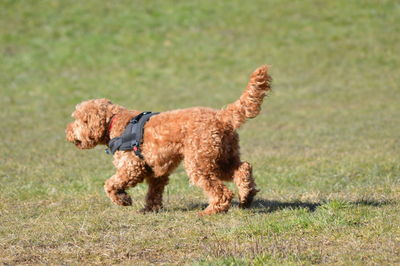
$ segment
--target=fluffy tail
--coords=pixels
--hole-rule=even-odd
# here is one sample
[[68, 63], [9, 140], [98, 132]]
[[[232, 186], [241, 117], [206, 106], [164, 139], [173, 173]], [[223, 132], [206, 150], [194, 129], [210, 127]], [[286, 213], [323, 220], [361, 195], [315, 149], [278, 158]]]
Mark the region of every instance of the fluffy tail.
[[261, 109], [261, 105], [264, 97], [267, 92], [271, 90], [271, 83], [272, 79], [268, 74], [268, 66], [264, 65], [255, 70], [251, 76], [247, 87], [244, 91], [239, 99], [233, 103], [229, 104], [226, 108], [221, 110], [219, 115], [221, 120], [229, 123], [236, 129], [240, 127], [248, 118], [252, 118], [256, 117], [259, 113]]

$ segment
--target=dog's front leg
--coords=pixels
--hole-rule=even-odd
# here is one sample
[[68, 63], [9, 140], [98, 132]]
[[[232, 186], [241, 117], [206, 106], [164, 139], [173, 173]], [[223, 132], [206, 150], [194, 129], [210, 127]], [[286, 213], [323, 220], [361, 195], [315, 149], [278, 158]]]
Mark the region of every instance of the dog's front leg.
[[128, 206], [132, 205], [132, 201], [131, 197], [127, 194], [125, 190], [131, 187], [133, 187], [137, 184], [143, 182], [144, 179], [147, 173], [147, 170], [143, 161], [139, 159], [134, 155], [127, 153], [117, 154], [117, 152], [115, 157], [114, 164], [117, 168], [117, 173], [107, 180], [104, 187], [105, 191], [107, 195], [115, 204], [123, 206]]
[[145, 207], [142, 210], [142, 212], [158, 212], [163, 206], [162, 201], [162, 197], [164, 190], [165, 187], [168, 183], [169, 178], [168, 175], [164, 175], [166, 176], [154, 177], [150, 177], [146, 179], [146, 180], [148, 184], [149, 185], [148, 190], [146, 197]]
[[118, 174], [115, 174], [105, 182], [105, 184], [104, 188], [107, 195], [111, 200], [113, 202], [118, 205], [124, 206], [128, 206], [132, 205], [132, 200], [130, 196], [126, 193], [125, 189], [128, 188], [128, 184], [129, 182], [123, 178], [119, 177]]

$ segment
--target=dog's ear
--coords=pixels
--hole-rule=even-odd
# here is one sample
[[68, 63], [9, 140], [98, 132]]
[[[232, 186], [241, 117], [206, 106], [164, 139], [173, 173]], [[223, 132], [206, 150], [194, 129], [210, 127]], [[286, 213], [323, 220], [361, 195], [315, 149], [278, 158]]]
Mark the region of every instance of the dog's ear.
[[108, 106], [112, 104], [108, 99], [96, 99], [91, 102], [87, 107], [85, 114], [84, 120], [83, 122], [87, 123], [90, 133], [89, 138], [96, 142], [96, 144], [100, 142], [104, 137], [104, 135], [107, 129], [108, 113]]

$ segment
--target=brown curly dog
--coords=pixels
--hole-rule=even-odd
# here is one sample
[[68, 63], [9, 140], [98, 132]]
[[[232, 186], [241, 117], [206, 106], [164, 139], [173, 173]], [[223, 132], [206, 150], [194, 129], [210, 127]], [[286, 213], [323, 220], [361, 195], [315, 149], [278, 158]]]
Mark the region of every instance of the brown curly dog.
[[[240, 207], [249, 207], [254, 197], [258, 191], [252, 175], [252, 167], [249, 163], [240, 161], [239, 138], [236, 130], [249, 118], [253, 118], [259, 114], [265, 93], [271, 89], [267, 66], [261, 66], [252, 74], [247, 87], [239, 99], [222, 110], [200, 107], [167, 111], [151, 117], [149, 121], [145, 124], [143, 142], [141, 149], [144, 159], [137, 157], [133, 151], [117, 151], [114, 155], [114, 165], [117, 169], [115, 174], [105, 182], [105, 191], [110, 199], [117, 205], [127, 206], [132, 204], [131, 197], [124, 191], [145, 180], [148, 184], [148, 189], [144, 211], [159, 211], [162, 207], [162, 195], [171, 173], [183, 159], [185, 168], [190, 179], [193, 184], [202, 188], [209, 198], [209, 206], [199, 214], [204, 215], [225, 212], [229, 209], [233, 194], [222, 182], [227, 181], [233, 181], [238, 188]], [[80, 149], [90, 149], [99, 144], [107, 145], [111, 138], [120, 136], [131, 119], [141, 111], [126, 109], [106, 99], [87, 100], [78, 105], [72, 115], [75, 120], [67, 126], [66, 133], [67, 140], [73, 143]]]

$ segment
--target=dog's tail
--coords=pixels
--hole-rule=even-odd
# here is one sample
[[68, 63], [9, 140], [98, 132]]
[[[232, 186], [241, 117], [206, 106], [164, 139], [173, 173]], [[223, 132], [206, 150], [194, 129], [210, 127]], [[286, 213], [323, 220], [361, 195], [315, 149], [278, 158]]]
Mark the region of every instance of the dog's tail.
[[230, 104], [219, 112], [219, 116], [220, 120], [230, 123], [235, 129], [239, 128], [248, 118], [254, 118], [259, 114], [264, 97], [267, 92], [271, 90], [271, 82], [272, 80], [268, 73], [268, 66], [264, 65], [256, 69], [251, 76], [247, 87], [242, 94], [240, 98], [233, 103]]

